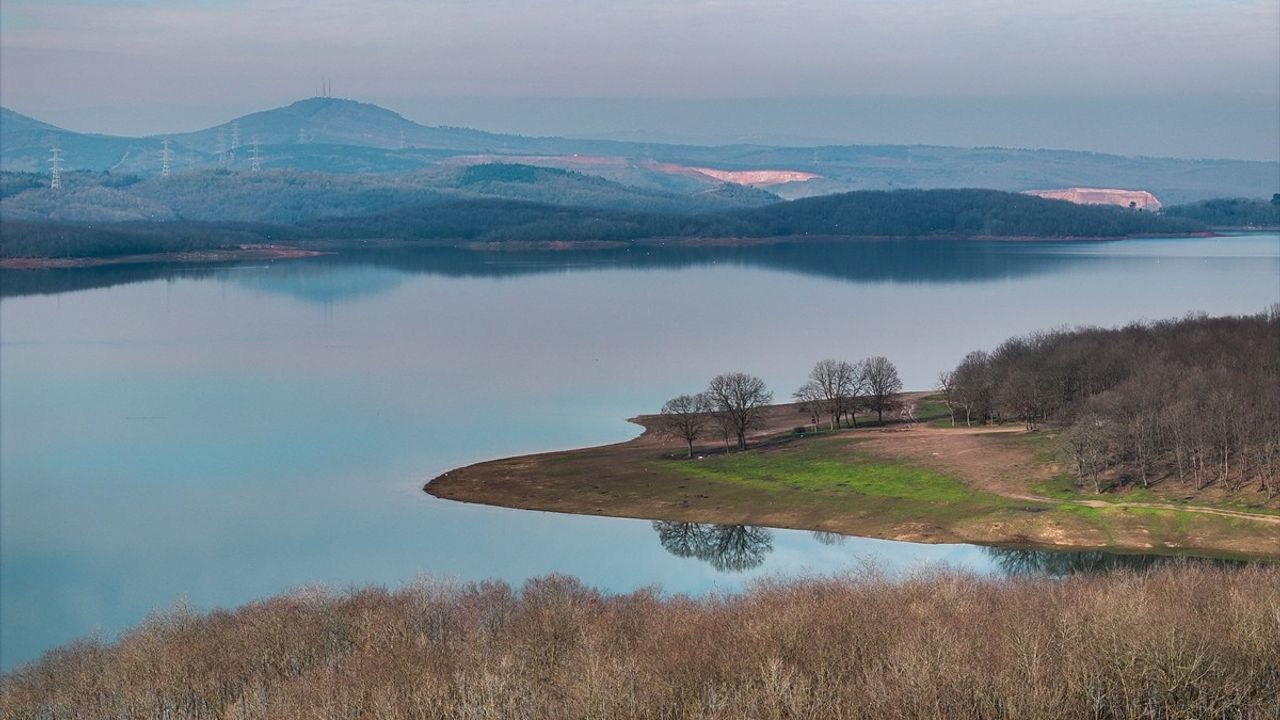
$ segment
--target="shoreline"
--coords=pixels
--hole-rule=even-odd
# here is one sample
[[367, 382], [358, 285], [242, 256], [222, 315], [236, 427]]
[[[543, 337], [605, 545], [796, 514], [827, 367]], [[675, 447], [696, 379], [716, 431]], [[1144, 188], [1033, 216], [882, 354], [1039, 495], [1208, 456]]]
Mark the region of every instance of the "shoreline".
[[309, 242], [305, 245], [273, 244], [248, 244], [233, 248], [107, 256], [47, 257], [22, 257], [0, 258], [0, 270], [32, 270], [82, 268], [112, 265], [221, 262], [245, 260], [284, 260], [355, 251], [451, 248], [479, 253], [595, 251], [662, 248], [736, 248], [773, 246], [795, 244], [838, 244], [903, 240], [932, 240], [942, 242], [1104, 242], [1155, 238], [1205, 238], [1223, 236], [1222, 230], [1210, 231], [1173, 234], [1145, 234], [1118, 236], [1035, 236], [943, 235], [897, 236], [801, 235], [757, 237], [657, 237], [626, 240], [600, 240], [492, 241], [409, 240], [390, 238], [341, 241], [323, 240]]
[[285, 260], [333, 254], [330, 252], [283, 245], [244, 245], [234, 249], [215, 249], [183, 252], [155, 253], [100, 257], [36, 258], [0, 258], [0, 270], [39, 270], [84, 268], [114, 265], [210, 263], [263, 260]]
[[[763, 526], [922, 543], [957, 543], [1050, 550], [1088, 550], [1280, 560], [1280, 508], [1253, 512], [1201, 503], [1127, 502], [1123, 495], [1048, 497], [1035, 489], [1061, 472], [1024, 445], [1053, 437], [1009, 428], [936, 428], [924, 422], [795, 434], [793, 428], [805, 422], [794, 405], [776, 405], [769, 408], [768, 425], [753, 437], [749, 450], [725, 453], [717, 443], [698, 444], [693, 461], [684, 459], [684, 445], [657, 437], [652, 414], [628, 419], [644, 430], [636, 437], [620, 443], [500, 458], [453, 469], [427, 481], [422, 490], [436, 498], [519, 509], [664, 521]], [[835, 479], [827, 485], [810, 479], [825, 476]], [[917, 402], [929, 393], [911, 393]]]

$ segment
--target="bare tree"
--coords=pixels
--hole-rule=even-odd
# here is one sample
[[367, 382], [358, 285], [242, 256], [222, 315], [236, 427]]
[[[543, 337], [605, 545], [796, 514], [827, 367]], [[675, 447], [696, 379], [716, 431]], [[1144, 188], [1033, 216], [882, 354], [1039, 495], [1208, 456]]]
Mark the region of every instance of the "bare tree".
[[985, 422], [990, 412], [992, 394], [989, 369], [991, 363], [989, 354], [983, 351], [977, 351], [967, 354], [955, 371], [953, 377], [954, 388], [953, 392], [957, 402], [965, 411], [966, 426], [971, 426], [975, 417], [981, 422]]
[[950, 417], [950, 424], [954, 428], [956, 419], [956, 413], [958, 406], [958, 402], [956, 382], [956, 373], [953, 371], [941, 371], [938, 376], [935, 388], [941, 392], [943, 400], [949, 411]]
[[793, 397], [799, 405], [800, 409], [808, 415], [816, 433], [822, 416], [826, 409], [826, 403], [820, 387], [813, 381], [809, 381], [793, 393]]
[[866, 400], [867, 407], [877, 413], [878, 422], [883, 425], [883, 413], [894, 406], [902, 389], [902, 384], [895, 366], [886, 358], [880, 355], [861, 361], [861, 375], [865, 384]]
[[1076, 468], [1077, 479], [1081, 484], [1087, 479], [1091, 479], [1096, 493], [1100, 494], [1102, 490], [1100, 474], [1104, 467], [1108, 456], [1111, 432], [1108, 421], [1101, 416], [1091, 412], [1081, 416], [1071, 428], [1068, 434], [1068, 441]]
[[713, 378], [706, 393], [712, 401], [716, 410], [725, 421], [736, 437], [739, 449], [746, 449], [746, 434], [762, 424], [764, 410], [772, 400], [772, 394], [760, 378], [740, 372], [721, 374]]
[[704, 392], [693, 395], [682, 394], [666, 402], [661, 409], [658, 426], [659, 432], [670, 437], [684, 441], [687, 445], [689, 458], [693, 456], [694, 442], [703, 435], [712, 419], [710, 415], [712, 404]]
[[849, 362], [830, 359], [818, 361], [810, 372], [808, 385], [812, 385], [821, 399], [824, 409], [830, 416], [832, 429], [839, 427], [840, 419], [846, 412], [852, 414], [853, 406], [852, 400], [859, 391], [859, 374], [857, 368]]

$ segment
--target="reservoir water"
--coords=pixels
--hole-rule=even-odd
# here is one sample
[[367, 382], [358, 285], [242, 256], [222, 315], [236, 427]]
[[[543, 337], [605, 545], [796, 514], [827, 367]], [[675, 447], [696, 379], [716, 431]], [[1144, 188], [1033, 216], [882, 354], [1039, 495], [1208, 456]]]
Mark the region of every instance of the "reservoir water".
[[1228, 237], [1067, 243], [905, 241], [710, 249], [672, 249], [530, 254], [430, 251], [353, 255], [220, 267], [130, 267], [2, 273], [0, 283], [0, 667], [10, 668], [56, 645], [96, 632], [107, 638], [182, 599], [197, 608], [229, 607], [307, 584], [399, 586], [423, 575], [511, 581], [561, 571], [616, 592], [654, 584], [680, 594], [734, 589], [761, 575], [841, 572], [868, 562], [895, 571], [946, 562], [989, 572], [1065, 572], [1109, 561], [1107, 555], [1047, 556], [957, 545], [931, 546], [750, 528], [701, 528], [724, 538], [719, 555], [688, 551], [678, 540], [688, 528], [628, 520], [515, 511], [435, 500], [420, 490], [426, 480], [452, 467], [499, 456], [625, 440], [638, 431], [622, 418], [656, 410], [667, 397], [700, 389], [713, 374], [738, 369], [762, 376], [780, 399], [788, 398], [817, 359], [886, 355], [898, 365], [908, 389], [925, 389], [970, 350], [993, 347], [1010, 335], [1077, 324], [1111, 325], [1184, 315], [1255, 313], [1280, 300], [1280, 235], [1258, 234]]

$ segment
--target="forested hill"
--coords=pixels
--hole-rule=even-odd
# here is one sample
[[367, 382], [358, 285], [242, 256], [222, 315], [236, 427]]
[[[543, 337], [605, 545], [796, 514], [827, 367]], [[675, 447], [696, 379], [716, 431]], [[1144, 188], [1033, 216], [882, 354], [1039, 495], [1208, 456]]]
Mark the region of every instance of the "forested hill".
[[1226, 228], [1280, 228], [1280, 193], [1276, 193], [1269, 201], [1253, 199], [1228, 198], [1208, 200], [1190, 204], [1173, 206], [1165, 209], [1165, 215], [1194, 220], [1213, 227]]
[[989, 190], [907, 190], [858, 192], [773, 204], [766, 207], [697, 214], [664, 213], [585, 207], [568, 207], [508, 199], [442, 200], [364, 216], [326, 219], [289, 225], [230, 225], [219, 223], [132, 223], [127, 225], [7, 222], [0, 243], [0, 255], [7, 257], [58, 257], [189, 250], [205, 241], [214, 246], [256, 241], [297, 244], [359, 242], [378, 240], [437, 243], [638, 241], [648, 239], [807, 237], [820, 236], [929, 237], [1118, 237], [1143, 234], [1178, 234], [1204, 230], [1201, 223], [1122, 208], [1087, 206]]
[[315, 235], [339, 238], [392, 238], [426, 240], [511, 241], [626, 241], [653, 238], [758, 238], [808, 236], [891, 237], [1117, 237], [1148, 234], [1181, 234], [1204, 230], [1204, 225], [1188, 219], [1171, 218], [1123, 208], [1078, 205], [998, 190], [939, 190], [863, 191], [772, 204], [758, 208], [692, 215], [664, 214], [578, 209], [531, 203], [488, 201], [404, 208], [381, 215], [325, 221], [308, 226]]
[[410, 206], [424, 207], [446, 201], [497, 198], [585, 208], [607, 208], [647, 212], [692, 214], [766, 205], [780, 201], [779, 196], [751, 187], [724, 185], [683, 193], [630, 186], [583, 173], [529, 165], [494, 163], [462, 166], [444, 165], [402, 173], [335, 174], [292, 170], [265, 170], [256, 174], [210, 170], [181, 173], [168, 178], [79, 171], [63, 173], [61, 189], [51, 190], [47, 177], [29, 173], [0, 172], [0, 219], [21, 221], [100, 222], [176, 220], [294, 224], [330, 217], [360, 217]]
[[1197, 223], [1183, 219], [1173, 219], [1117, 207], [1079, 205], [1020, 194], [980, 189], [944, 190], [863, 191], [803, 199], [736, 213], [734, 217], [748, 224], [752, 236], [831, 235], [880, 236], [884, 237], [941, 235], [1012, 237], [1111, 237], [1162, 232], [1181, 233], [1200, 229]]

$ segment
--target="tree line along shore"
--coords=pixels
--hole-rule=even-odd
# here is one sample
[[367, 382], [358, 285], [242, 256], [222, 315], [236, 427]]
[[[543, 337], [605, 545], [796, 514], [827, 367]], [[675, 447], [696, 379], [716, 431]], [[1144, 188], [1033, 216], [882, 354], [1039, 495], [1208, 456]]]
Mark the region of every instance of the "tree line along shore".
[[[0, 237], [0, 258], [117, 256], [234, 248], [248, 244], [324, 245], [333, 247], [357, 247], [388, 240], [424, 246], [445, 244], [471, 247], [513, 243], [630, 243], [652, 239], [869, 237], [1014, 238], [1109, 238], [1206, 233], [1209, 226], [1195, 219], [1109, 206], [1089, 206], [1013, 193], [980, 189], [858, 191], [755, 206], [700, 210], [671, 208], [656, 210], [602, 206], [589, 198], [580, 205], [562, 201], [440, 195], [425, 197], [363, 190], [335, 194], [331, 179], [278, 175], [241, 179], [212, 174], [204, 188], [190, 180], [160, 187], [167, 194], [186, 187], [187, 202], [204, 209], [172, 214], [163, 220], [77, 221], [68, 206], [75, 197], [44, 198], [56, 212], [15, 212], [11, 206], [32, 189], [0, 201], [5, 232]], [[228, 218], [220, 210], [260, 206], [261, 212]], [[273, 212], [313, 205], [321, 212], [279, 215]]]
[[1280, 313], [1274, 308], [1258, 315], [1217, 318], [1198, 316], [1110, 329], [1078, 328], [1012, 338], [991, 351], [971, 352], [928, 393], [905, 393], [892, 362], [882, 357], [819, 361], [788, 405], [777, 405], [762, 379], [740, 372], [719, 374], [704, 391], [675, 396], [655, 415], [636, 418], [647, 430], [638, 439], [616, 445], [487, 462], [452, 471], [429, 482], [425, 490], [439, 497], [525, 508], [679, 521], [768, 525], [900, 539], [1224, 553], [1257, 556], [1280, 556]]

